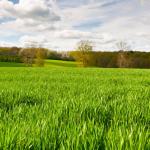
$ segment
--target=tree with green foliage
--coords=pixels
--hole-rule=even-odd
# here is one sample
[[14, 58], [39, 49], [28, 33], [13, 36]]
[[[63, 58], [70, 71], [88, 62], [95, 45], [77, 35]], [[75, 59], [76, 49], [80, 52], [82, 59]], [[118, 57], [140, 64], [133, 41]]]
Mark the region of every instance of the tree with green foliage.
[[20, 62], [20, 59], [18, 53], [19, 55], [20, 48], [16, 47], [0, 47], [0, 61], [5, 62]]
[[36, 48], [36, 57], [35, 64], [40, 67], [43, 67], [45, 62], [45, 60], [44, 60], [46, 56], [46, 51], [47, 53], [46, 49], [42, 48]]

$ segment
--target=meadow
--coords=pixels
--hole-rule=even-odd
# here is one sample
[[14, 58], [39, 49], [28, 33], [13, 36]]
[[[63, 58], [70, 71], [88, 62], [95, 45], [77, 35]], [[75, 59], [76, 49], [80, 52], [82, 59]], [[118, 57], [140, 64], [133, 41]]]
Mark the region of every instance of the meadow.
[[60, 149], [69, 150], [71, 149], [78, 150], [84, 149], [95, 150], [150, 150], [150, 70], [130, 69], [115, 69], [81, 68], [77, 68], [74, 63], [65, 62], [62, 66], [60, 62], [54, 61], [44, 68], [32, 67], [5, 67], [0, 67], [0, 148], [5, 150], [10, 149], [16, 150], [23, 149], [30, 149], [34, 150], [43, 149]]
[[[45, 65], [43, 66], [48, 67], [77, 67], [78, 65], [78, 63], [73, 61], [69, 61], [55, 60], [50, 60], [46, 59], [45, 61]], [[26, 65], [22, 63], [10, 62], [0, 62], [0, 67], [25, 67]], [[37, 65], [33, 64], [34, 67], [37, 67], [35, 66]]]

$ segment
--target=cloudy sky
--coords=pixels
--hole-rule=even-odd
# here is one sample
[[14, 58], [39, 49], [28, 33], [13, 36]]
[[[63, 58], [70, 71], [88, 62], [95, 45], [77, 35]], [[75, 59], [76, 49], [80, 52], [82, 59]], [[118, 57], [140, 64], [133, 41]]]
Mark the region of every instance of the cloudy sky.
[[0, 0], [0, 46], [24, 46], [28, 44], [28, 43], [37, 42], [45, 47], [58, 50], [71, 50], [75, 48], [78, 41], [83, 40], [92, 40], [96, 50], [116, 50], [116, 43], [119, 41], [126, 41], [131, 45], [132, 49], [139, 50], [150, 51], [150, 0]]

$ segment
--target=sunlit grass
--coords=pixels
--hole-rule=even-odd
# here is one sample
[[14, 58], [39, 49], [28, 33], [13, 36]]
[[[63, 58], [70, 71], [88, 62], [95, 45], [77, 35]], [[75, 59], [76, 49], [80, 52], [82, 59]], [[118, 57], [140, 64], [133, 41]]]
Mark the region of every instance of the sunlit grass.
[[58, 67], [47, 67], [45, 68], [0, 68], [0, 149], [53, 149], [89, 149], [93, 150], [97, 149], [108, 150], [150, 150], [150, 76], [150, 70], [144, 70], [112, 69], [101, 69]]
[[[73, 61], [69, 61], [57, 60], [47, 60], [49, 59], [45, 60], [45, 65], [43, 66], [48, 67], [77, 67], [78, 65], [78, 63]], [[0, 62], [0, 67], [25, 67], [26, 65], [22, 63], [8, 62]], [[34, 67], [37, 65], [33, 64], [33, 68]]]
[[64, 67], [77, 67], [77, 63], [73, 61], [69, 61], [57, 60], [45, 60], [45, 66], [49, 67], [50, 66], [58, 66], [61, 67], [59, 66]]

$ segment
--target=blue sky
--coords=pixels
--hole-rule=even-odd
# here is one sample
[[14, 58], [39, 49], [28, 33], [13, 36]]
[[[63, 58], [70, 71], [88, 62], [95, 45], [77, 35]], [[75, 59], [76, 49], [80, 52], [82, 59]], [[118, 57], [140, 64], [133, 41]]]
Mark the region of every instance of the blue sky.
[[9, 0], [9, 1], [14, 3], [14, 4], [19, 2], [19, 0]]
[[71, 50], [76, 47], [76, 43], [82, 40], [88, 40], [92, 41], [94, 46], [96, 50], [117, 50], [116, 43], [120, 41], [124, 41], [131, 45], [131, 49], [137, 50], [150, 51], [150, 12], [149, 14], [150, 6], [150, 0], [0, 0], [0, 46], [25, 46], [33, 42], [36, 42], [40, 44], [51, 49], [64, 50]]

